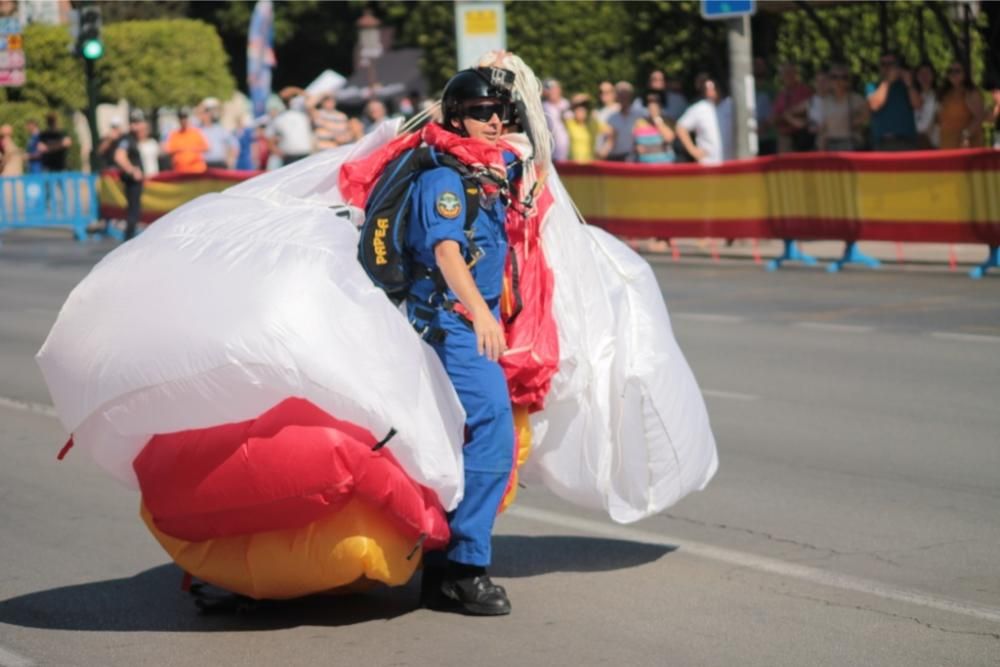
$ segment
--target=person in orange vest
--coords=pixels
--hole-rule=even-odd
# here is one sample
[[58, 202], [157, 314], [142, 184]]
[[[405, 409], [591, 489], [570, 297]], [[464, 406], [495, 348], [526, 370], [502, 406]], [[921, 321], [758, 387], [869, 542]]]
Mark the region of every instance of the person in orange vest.
[[209, 150], [208, 143], [200, 129], [191, 125], [189, 121], [190, 111], [186, 108], [182, 108], [178, 114], [180, 126], [169, 135], [163, 147], [165, 152], [171, 156], [173, 170], [182, 173], [203, 173], [208, 169], [203, 155]]

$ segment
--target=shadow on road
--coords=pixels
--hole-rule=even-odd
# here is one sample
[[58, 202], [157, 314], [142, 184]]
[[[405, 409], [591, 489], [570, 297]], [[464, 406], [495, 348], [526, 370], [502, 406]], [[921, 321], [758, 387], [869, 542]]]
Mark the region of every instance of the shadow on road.
[[0, 623], [28, 627], [60, 630], [129, 632], [134, 631], [177, 632], [249, 631], [272, 630], [303, 626], [334, 626], [351, 625], [373, 620], [390, 620], [417, 609], [417, 586], [415, 582], [401, 589], [378, 589], [362, 594], [318, 596], [293, 600], [268, 602], [250, 612], [208, 616], [199, 614], [190, 595], [180, 590], [181, 571], [173, 565], [161, 565], [128, 578], [106, 580], [40, 591], [0, 601]]
[[[376, 620], [390, 620], [415, 611], [418, 607], [419, 575], [406, 586], [394, 589], [378, 588], [362, 594], [316, 596], [286, 601], [269, 601], [246, 613], [207, 616], [198, 614], [192, 597], [180, 590], [181, 571], [173, 565], [162, 565], [127, 578], [113, 579], [44, 590], [0, 601], [0, 623], [35, 628], [84, 631], [118, 631], [193, 632], [274, 630], [302, 626], [345, 626]], [[617, 540], [566, 536], [525, 537], [504, 535], [494, 537], [494, 564], [490, 573], [499, 579], [536, 576], [556, 572], [596, 572], [618, 570], [654, 562], [675, 548]]]
[[500, 535], [494, 537], [494, 566], [490, 568], [491, 575], [500, 578], [529, 577], [558, 572], [595, 572], [619, 570], [650, 563], [673, 551], [677, 547], [656, 545], [620, 540], [571, 536], [524, 536]]

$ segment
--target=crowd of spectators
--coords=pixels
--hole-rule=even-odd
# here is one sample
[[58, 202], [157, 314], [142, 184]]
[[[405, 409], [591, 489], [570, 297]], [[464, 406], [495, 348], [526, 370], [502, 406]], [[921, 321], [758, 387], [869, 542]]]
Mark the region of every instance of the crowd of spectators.
[[[816, 73], [810, 84], [802, 80], [799, 66], [785, 63], [780, 67], [776, 86], [764, 59], [756, 58], [754, 64], [759, 155], [810, 151], [921, 150], [985, 146], [984, 126], [993, 128], [993, 146], [1000, 148], [1000, 81], [991, 86], [992, 104], [984, 104], [983, 95], [961, 63], [953, 61], [940, 81], [932, 65], [926, 62], [911, 70], [892, 52], [879, 59], [879, 80], [858, 82], [846, 65], [834, 62]], [[644, 163], [696, 162], [711, 165], [735, 158], [732, 98], [725, 94], [723, 82], [708, 74], [698, 74], [693, 81], [694, 100], [685, 97], [682, 81], [671, 79], [661, 70], [653, 70], [640, 94], [629, 81], [602, 81], [597, 88], [597, 102], [586, 92], [573, 93], [567, 102], [559, 81], [550, 78], [543, 83], [544, 109], [555, 142], [554, 158], [585, 162], [595, 159]]]
[[[907, 150], [985, 146], [984, 127], [993, 128], [993, 146], [1000, 148], [1000, 80], [991, 85], [992, 100], [988, 105], [961, 62], [952, 62], [941, 77], [927, 61], [910, 70], [895, 53], [886, 53], [879, 59], [879, 80], [859, 83], [846, 65], [834, 63], [817, 72], [810, 83], [804, 82], [796, 64], [782, 64], [776, 82], [763, 58], [754, 60], [759, 155], [809, 151]], [[554, 159], [581, 162], [603, 160], [659, 164], [677, 162], [719, 163], [735, 158], [732, 99], [725, 93], [723, 82], [708, 74], [698, 74], [690, 84], [695, 97], [689, 101], [682, 81], [668, 77], [662, 70], [654, 70], [640, 91], [628, 81], [601, 81], [595, 93], [578, 92], [566, 98], [559, 80], [543, 81], [543, 109], [554, 140]], [[370, 99], [356, 116], [339, 109], [334, 92], [311, 95], [301, 88], [288, 87], [268, 103], [268, 113], [256, 119], [245, 113], [228, 128], [220, 124], [221, 102], [211, 97], [194, 108], [181, 108], [159, 123], [159, 137], [149, 132], [134, 138], [145, 177], [165, 170], [196, 174], [214, 168], [256, 171], [287, 165], [316, 152], [355, 141], [392, 116], [410, 117], [423, 104], [415, 94], [393, 101], [391, 111], [381, 99]], [[26, 119], [27, 146], [17, 147], [11, 125], [0, 126], [0, 176], [66, 170], [71, 138], [60, 126], [59, 114], [50, 113], [42, 130], [35, 119]], [[129, 129], [117, 117], [96, 145], [102, 168], [121, 168], [114, 156]]]

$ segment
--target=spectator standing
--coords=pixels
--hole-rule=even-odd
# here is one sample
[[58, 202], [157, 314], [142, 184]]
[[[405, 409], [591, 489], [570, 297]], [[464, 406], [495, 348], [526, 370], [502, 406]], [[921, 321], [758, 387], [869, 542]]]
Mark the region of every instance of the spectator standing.
[[939, 147], [939, 134], [937, 124], [937, 117], [938, 105], [936, 92], [937, 78], [935, 70], [929, 62], [922, 62], [915, 71], [915, 85], [921, 100], [921, 106], [915, 110], [915, 123], [918, 136], [918, 147], [926, 149]]
[[115, 168], [115, 161], [114, 156], [117, 146], [123, 135], [121, 119], [117, 117], [111, 119], [108, 133], [100, 139], [97, 149], [100, 165], [102, 169]]
[[[695, 86], [701, 97], [699, 101], [689, 107], [677, 122], [676, 132], [685, 149], [691, 157], [701, 164], [706, 165], [720, 164], [723, 160], [723, 148], [717, 108], [720, 98], [719, 90], [714, 79], [703, 72], [696, 77]], [[692, 138], [691, 133], [695, 134], [696, 140]]]
[[658, 98], [660, 116], [672, 123], [677, 121], [686, 109], [689, 101], [679, 92], [671, 89], [670, 82], [662, 70], [652, 70], [647, 81], [646, 97], [642, 100], [635, 100], [634, 105], [643, 107], [650, 94], [655, 94]]
[[325, 150], [349, 143], [355, 139], [350, 126], [350, 121], [347, 115], [336, 108], [336, 100], [333, 93], [327, 93], [318, 100], [318, 104], [310, 109], [315, 136], [316, 150]]
[[773, 116], [774, 88], [766, 61], [763, 57], [755, 57], [753, 65], [756, 110], [755, 111], [758, 129], [758, 155], [770, 155], [775, 153], [777, 149], [777, 140]]
[[552, 157], [553, 161], [561, 161], [569, 158], [570, 139], [565, 124], [565, 120], [570, 107], [569, 103], [562, 95], [561, 84], [555, 79], [546, 79], [543, 85], [543, 101], [542, 105], [549, 131], [552, 135], [554, 142]]
[[25, 149], [25, 153], [28, 160], [28, 173], [33, 174], [42, 172], [40, 146], [40, 135], [38, 121], [30, 117], [25, 124], [28, 137]]
[[814, 93], [810, 98], [807, 107], [808, 130], [811, 136], [810, 141], [810, 150], [816, 147], [819, 129], [823, 119], [822, 115], [825, 102], [832, 92], [830, 75], [825, 69], [819, 69], [814, 78]]
[[388, 118], [388, 112], [385, 104], [380, 100], [374, 98], [367, 101], [362, 114], [361, 122], [363, 135], [366, 135], [378, 129]]
[[139, 141], [138, 148], [145, 179], [150, 178], [159, 174], [160, 170], [161, 147], [156, 138], [151, 135], [147, 121], [145, 125], [144, 137]]
[[164, 145], [164, 151], [171, 156], [173, 170], [182, 173], [204, 173], [207, 168], [204, 155], [208, 149], [208, 144], [200, 129], [190, 124], [190, 110], [186, 108], [181, 108], [178, 113], [179, 127], [169, 135]]
[[287, 108], [275, 117], [270, 127], [270, 154], [280, 159], [283, 167], [309, 156], [313, 149], [313, 138], [311, 122], [309, 117], [304, 110], [304, 100], [300, 97], [286, 101]]
[[636, 161], [640, 163], [657, 164], [672, 163], [675, 159], [672, 144], [676, 136], [674, 130], [670, 126], [673, 122], [664, 118], [664, 111], [661, 105], [661, 95], [655, 92], [647, 93], [644, 115], [635, 121], [632, 129], [636, 155]]
[[24, 153], [15, 143], [13, 135], [13, 128], [10, 124], [5, 124], [0, 127], [0, 177], [14, 177], [23, 175], [24, 171]]
[[637, 120], [643, 116], [645, 112], [641, 110], [636, 110], [633, 104], [635, 95], [633, 85], [625, 81], [621, 81], [614, 85], [619, 106], [619, 110], [611, 115], [608, 121], [609, 131], [608, 138], [602, 150], [601, 158], [613, 161], [625, 161], [633, 159], [635, 152], [635, 147], [633, 135], [633, 127]]
[[812, 137], [808, 130], [808, 103], [813, 93], [812, 89], [800, 80], [798, 66], [792, 63], [785, 63], [781, 69], [782, 87], [777, 94], [773, 108], [773, 122], [777, 132], [777, 153], [810, 150]]
[[982, 122], [985, 116], [985, 111], [982, 97], [962, 64], [958, 62], [952, 62], [948, 67], [939, 98], [940, 102], [938, 113], [940, 138], [940, 149], [976, 147], [983, 145]]
[[72, 146], [72, 141], [60, 127], [60, 122], [58, 114], [50, 111], [46, 118], [47, 129], [39, 134], [39, 147], [42, 170], [46, 172], [59, 172], [66, 171], [67, 165], [68, 149]]
[[615, 86], [611, 81], [606, 80], [600, 82], [598, 89], [599, 97], [599, 106], [595, 112], [598, 117], [603, 123], [607, 124], [611, 115], [620, 110], [620, 105], [618, 104]]
[[134, 237], [136, 229], [141, 213], [141, 198], [145, 176], [139, 147], [141, 142], [148, 138], [148, 128], [145, 121], [145, 116], [141, 110], [135, 109], [129, 114], [129, 132], [119, 140], [114, 155], [114, 161], [120, 171], [125, 190], [127, 203], [126, 226], [124, 240], [127, 241]]
[[256, 130], [252, 119], [248, 113], [240, 115], [238, 125], [233, 134], [238, 146], [238, 152], [234, 168], [241, 171], [252, 171], [258, 168], [255, 165], [254, 154], [256, 146]]
[[1000, 75], [996, 75], [996, 77], [993, 81], [991, 87], [992, 107], [989, 113], [989, 119], [993, 127], [993, 140], [992, 144], [995, 149], [1000, 149]]
[[204, 160], [209, 168], [224, 169], [230, 168], [234, 165], [238, 151], [238, 146], [232, 134], [219, 123], [219, 115], [221, 110], [219, 101], [214, 98], [208, 98], [202, 102], [199, 112], [200, 128], [209, 148], [204, 155]]
[[591, 99], [589, 95], [583, 94], [576, 94], [570, 101], [571, 115], [565, 122], [570, 144], [569, 153], [569, 159], [575, 162], [585, 163], [593, 161], [595, 157], [595, 148], [600, 136], [605, 133], [604, 125], [591, 109]]
[[817, 138], [817, 148], [821, 151], [852, 151], [861, 149], [861, 128], [866, 124], [868, 117], [868, 108], [865, 100], [851, 89], [851, 77], [847, 66], [837, 64], [830, 68], [830, 79], [832, 83], [832, 94], [823, 99]]
[[889, 151], [912, 150], [917, 146], [915, 115], [913, 111], [921, 106], [920, 97], [912, 82], [912, 74], [901, 66], [897, 56], [893, 53], [884, 53], [880, 59], [880, 82], [869, 84], [866, 89], [867, 101], [872, 112], [871, 121], [871, 130], [873, 149], [880, 151]]

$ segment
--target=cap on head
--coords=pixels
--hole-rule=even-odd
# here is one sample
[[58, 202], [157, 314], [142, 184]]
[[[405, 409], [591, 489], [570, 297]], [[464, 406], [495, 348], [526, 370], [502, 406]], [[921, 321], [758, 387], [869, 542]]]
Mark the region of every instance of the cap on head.
[[136, 123], [145, 122], [146, 118], [144, 112], [140, 109], [133, 109], [129, 115], [129, 123]]
[[512, 93], [515, 77], [514, 73], [500, 68], [490, 67], [480, 67], [463, 70], [454, 75], [446, 84], [442, 98], [443, 124], [449, 130], [453, 129], [451, 119], [461, 120], [464, 115], [463, 105], [467, 102], [478, 99], [497, 99], [508, 102], [512, 102]]
[[110, 121], [110, 127], [113, 128], [120, 128], [122, 124], [121, 118], [117, 117], [113, 117]]
[[186, 107], [181, 107], [178, 111], [178, 118], [188, 118], [191, 114], [190, 108], [185, 106]]

